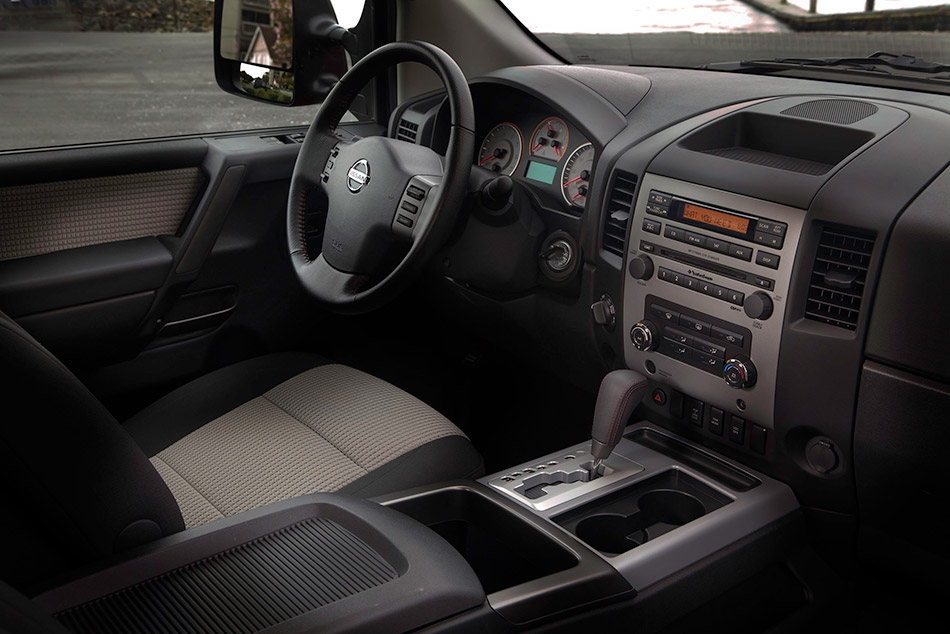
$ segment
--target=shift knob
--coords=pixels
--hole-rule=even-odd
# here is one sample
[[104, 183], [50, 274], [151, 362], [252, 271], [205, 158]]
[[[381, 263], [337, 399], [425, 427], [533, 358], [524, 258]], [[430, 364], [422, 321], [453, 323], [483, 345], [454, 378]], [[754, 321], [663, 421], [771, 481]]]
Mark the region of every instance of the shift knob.
[[592, 470], [595, 477], [601, 462], [609, 456], [621, 439], [626, 422], [632, 412], [639, 404], [647, 389], [647, 380], [643, 375], [631, 370], [616, 370], [607, 374], [601, 382], [596, 403], [592, 428], [592, 443], [591, 454], [594, 459]]

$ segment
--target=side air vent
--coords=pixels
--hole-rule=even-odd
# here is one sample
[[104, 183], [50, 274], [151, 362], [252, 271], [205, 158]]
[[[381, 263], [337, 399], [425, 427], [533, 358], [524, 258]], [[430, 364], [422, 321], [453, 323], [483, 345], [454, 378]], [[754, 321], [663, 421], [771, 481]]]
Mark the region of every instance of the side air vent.
[[867, 102], [844, 99], [826, 99], [811, 101], [797, 105], [782, 111], [781, 114], [843, 125], [850, 125], [873, 115], [879, 110], [878, 106]]
[[637, 179], [635, 175], [619, 170], [615, 172], [612, 184], [608, 193], [606, 215], [604, 223], [602, 244], [604, 249], [622, 258], [624, 258], [627, 227], [631, 214], [636, 191]]
[[406, 141], [412, 143], [416, 142], [418, 131], [418, 124], [412, 122], [406, 119], [400, 119], [396, 133], [396, 139]]
[[853, 331], [857, 328], [860, 306], [864, 291], [874, 240], [849, 229], [825, 227], [822, 232], [811, 277], [806, 308], [806, 318]]

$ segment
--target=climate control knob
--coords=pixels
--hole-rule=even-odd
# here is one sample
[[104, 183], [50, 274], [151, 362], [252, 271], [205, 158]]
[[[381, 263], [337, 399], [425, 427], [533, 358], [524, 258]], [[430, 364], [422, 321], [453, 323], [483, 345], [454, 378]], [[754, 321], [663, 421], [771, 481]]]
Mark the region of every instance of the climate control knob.
[[634, 325], [630, 332], [630, 338], [634, 346], [641, 351], [648, 351], [656, 348], [659, 344], [656, 327], [650, 321], [641, 321]]
[[646, 255], [640, 255], [631, 259], [628, 266], [628, 270], [632, 277], [639, 280], [647, 280], [651, 278], [654, 272], [654, 266], [651, 258]]
[[744, 311], [748, 317], [758, 320], [766, 320], [772, 315], [773, 309], [773, 303], [770, 297], [764, 292], [758, 291], [748, 296], [745, 300], [743, 307]]
[[744, 359], [731, 358], [725, 362], [723, 369], [723, 376], [726, 382], [730, 387], [738, 389], [752, 387], [756, 381], [756, 373], [755, 368], [751, 361]]

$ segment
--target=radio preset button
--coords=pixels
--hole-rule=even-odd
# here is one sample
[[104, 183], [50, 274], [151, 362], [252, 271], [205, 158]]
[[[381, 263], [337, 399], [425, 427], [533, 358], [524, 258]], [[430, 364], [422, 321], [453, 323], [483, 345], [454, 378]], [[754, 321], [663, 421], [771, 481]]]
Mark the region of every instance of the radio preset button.
[[657, 221], [648, 218], [644, 218], [642, 227], [643, 231], [653, 234], [659, 235], [661, 230], [661, 223]]
[[744, 343], [744, 336], [712, 325], [710, 333], [712, 337], [738, 347], [742, 347]]
[[657, 273], [657, 278], [664, 281], [670, 281], [673, 272], [666, 268], [660, 267]]
[[745, 296], [743, 292], [732, 290], [727, 290], [726, 301], [732, 304], [739, 306], [743, 305]]

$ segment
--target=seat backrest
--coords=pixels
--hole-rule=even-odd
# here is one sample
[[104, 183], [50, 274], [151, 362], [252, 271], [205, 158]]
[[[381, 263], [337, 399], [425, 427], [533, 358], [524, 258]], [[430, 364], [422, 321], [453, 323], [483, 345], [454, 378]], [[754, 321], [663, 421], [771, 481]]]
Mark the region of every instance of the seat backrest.
[[184, 529], [182, 517], [174, 497], [140, 448], [91, 392], [62, 363], [9, 317], [0, 313], [0, 481], [0, 577], [22, 591], [74, 567]]

